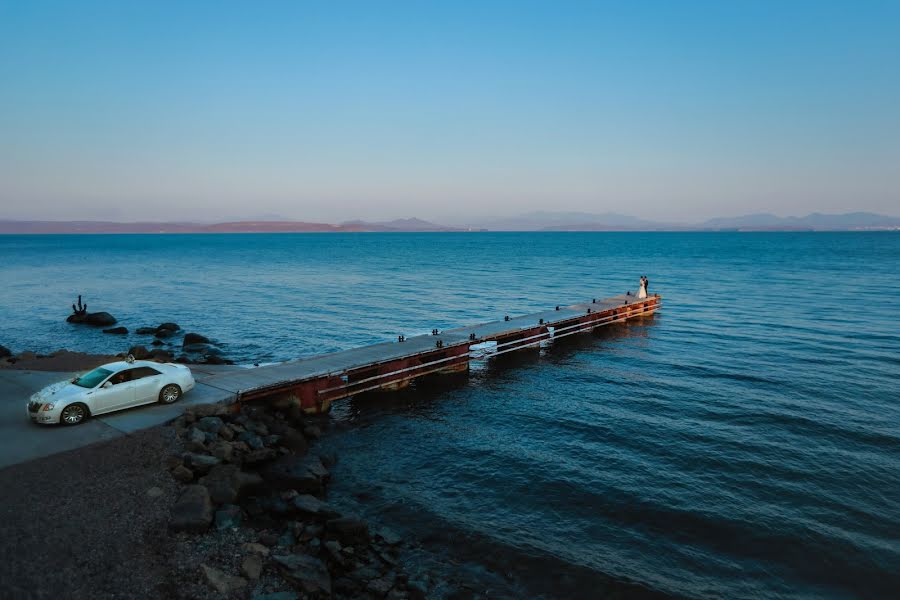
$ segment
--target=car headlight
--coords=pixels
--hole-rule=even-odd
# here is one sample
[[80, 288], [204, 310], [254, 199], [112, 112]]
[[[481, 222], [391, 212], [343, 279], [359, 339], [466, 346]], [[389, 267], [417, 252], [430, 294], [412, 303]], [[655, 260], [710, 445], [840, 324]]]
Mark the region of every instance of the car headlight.
[[47, 411], [52, 411], [54, 408], [54, 404], [52, 403], [47, 403], [49, 404], [44, 404], [42, 410], [46, 412]]

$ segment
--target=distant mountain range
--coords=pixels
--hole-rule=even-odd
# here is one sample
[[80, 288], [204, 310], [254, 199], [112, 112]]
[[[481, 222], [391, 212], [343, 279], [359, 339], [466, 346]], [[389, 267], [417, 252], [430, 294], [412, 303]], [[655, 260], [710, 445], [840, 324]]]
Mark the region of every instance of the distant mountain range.
[[862, 212], [839, 214], [813, 213], [804, 217], [781, 217], [771, 214], [759, 214], [725, 218], [716, 218], [697, 224], [686, 224], [657, 222], [614, 213], [597, 214], [573, 212], [534, 212], [514, 217], [477, 220], [466, 226], [449, 227], [416, 218], [400, 219], [382, 222], [351, 221], [335, 224], [280, 220], [236, 221], [210, 224], [183, 222], [138, 222], [132, 223], [93, 221], [28, 221], [0, 220], [0, 234], [46, 234], [55, 233], [78, 234], [114, 233], [241, 233], [288, 232], [406, 232], [489, 231], [811, 231], [900, 230], [900, 218]]

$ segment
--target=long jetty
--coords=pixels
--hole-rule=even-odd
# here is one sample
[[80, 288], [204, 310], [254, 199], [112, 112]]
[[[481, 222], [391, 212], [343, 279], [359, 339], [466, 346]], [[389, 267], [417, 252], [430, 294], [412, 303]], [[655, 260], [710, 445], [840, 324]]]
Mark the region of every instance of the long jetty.
[[551, 340], [589, 332], [604, 326], [651, 315], [661, 307], [661, 295], [653, 295], [643, 298], [626, 294], [567, 306], [559, 306], [547, 311], [515, 317], [506, 316], [503, 320], [442, 331], [434, 329], [431, 334], [411, 337], [398, 336], [397, 341], [376, 344], [283, 363], [228, 373], [205, 383], [226, 392], [239, 401], [245, 401], [287, 396], [309, 414], [327, 412], [335, 400], [374, 390], [396, 390], [425, 375], [467, 372], [471, 360], [483, 360], [506, 353], [539, 346]]

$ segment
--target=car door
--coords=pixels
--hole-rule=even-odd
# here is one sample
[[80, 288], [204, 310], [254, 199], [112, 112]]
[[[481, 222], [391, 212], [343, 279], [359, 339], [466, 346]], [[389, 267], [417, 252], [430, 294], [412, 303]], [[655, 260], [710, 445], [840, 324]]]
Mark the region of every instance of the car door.
[[135, 386], [135, 404], [144, 404], [156, 401], [163, 382], [163, 376], [161, 372], [151, 367], [139, 367], [134, 370], [133, 378]]
[[[134, 403], [134, 387], [135, 383], [132, 379], [134, 369], [126, 369], [114, 374], [95, 391], [94, 396], [95, 413], [99, 413], [108, 412], [126, 407]], [[105, 388], [106, 383], [111, 384]]]

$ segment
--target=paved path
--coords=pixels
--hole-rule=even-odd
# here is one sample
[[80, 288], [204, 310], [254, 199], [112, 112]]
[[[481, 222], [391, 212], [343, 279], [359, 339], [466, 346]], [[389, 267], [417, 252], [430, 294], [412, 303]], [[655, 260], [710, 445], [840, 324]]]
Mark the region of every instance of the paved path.
[[165, 423], [179, 416], [186, 406], [200, 403], [225, 402], [234, 398], [233, 394], [202, 383], [213, 377], [236, 370], [244, 370], [240, 367], [192, 365], [191, 369], [198, 384], [178, 402], [171, 405], [148, 405], [93, 418], [78, 426], [72, 427], [38, 425], [31, 422], [26, 411], [27, 399], [31, 394], [49, 384], [72, 378], [76, 373], [7, 370], [0, 370], [0, 469], [9, 466], [80, 447]]

